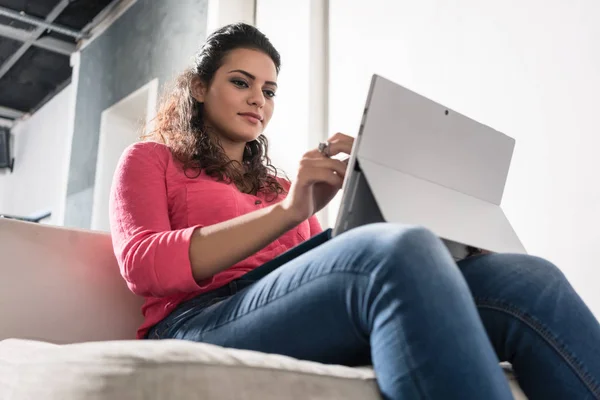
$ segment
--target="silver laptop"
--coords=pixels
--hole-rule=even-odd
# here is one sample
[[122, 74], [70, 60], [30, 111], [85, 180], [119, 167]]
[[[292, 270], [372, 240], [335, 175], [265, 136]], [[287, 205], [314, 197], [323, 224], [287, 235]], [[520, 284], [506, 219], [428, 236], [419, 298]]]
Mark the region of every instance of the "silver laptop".
[[508, 136], [403, 87], [378, 75], [373, 75], [360, 128], [349, 163], [348, 174], [344, 182], [341, 205], [333, 232], [335, 236], [355, 227], [374, 222], [388, 222], [425, 226], [444, 240], [456, 260], [462, 258], [473, 248], [497, 252], [527, 253], [502, 210], [501, 202], [516, 140]]

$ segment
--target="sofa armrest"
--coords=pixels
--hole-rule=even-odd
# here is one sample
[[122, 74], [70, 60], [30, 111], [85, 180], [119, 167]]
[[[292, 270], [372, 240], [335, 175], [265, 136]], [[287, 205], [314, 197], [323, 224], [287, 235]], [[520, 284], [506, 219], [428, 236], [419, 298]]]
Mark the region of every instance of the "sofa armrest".
[[140, 310], [143, 300], [130, 292], [121, 276], [113, 251], [110, 235], [106, 233], [44, 225], [0, 218], [0, 340], [7, 338], [19, 338], [41, 340], [56, 343], [67, 343], [106, 340], [133, 339], [142, 319]]

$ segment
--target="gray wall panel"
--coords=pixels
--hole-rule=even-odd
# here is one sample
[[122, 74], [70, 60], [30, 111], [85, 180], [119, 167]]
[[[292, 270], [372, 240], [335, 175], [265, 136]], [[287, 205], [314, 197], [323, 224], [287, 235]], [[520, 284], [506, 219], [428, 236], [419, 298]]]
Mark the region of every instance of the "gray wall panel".
[[207, 14], [207, 0], [139, 0], [99, 37], [82, 50], [75, 116], [75, 128], [73, 137], [64, 225], [82, 228], [90, 228], [92, 209], [91, 202], [76, 201], [82, 197], [88, 198], [93, 191], [99, 138], [101, 113], [153, 79], [158, 77], [160, 88], [189, 65], [194, 54], [206, 38]]

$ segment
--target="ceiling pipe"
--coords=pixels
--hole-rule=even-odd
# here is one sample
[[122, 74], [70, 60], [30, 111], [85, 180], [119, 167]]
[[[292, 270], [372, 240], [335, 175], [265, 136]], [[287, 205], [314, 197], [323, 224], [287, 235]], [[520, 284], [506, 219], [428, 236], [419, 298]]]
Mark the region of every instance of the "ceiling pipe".
[[68, 36], [73, 37], [79, 40], [88, 36], [83, 32], [75, 30], [62, 26], [52, 23], [47, 22], [41, 19], [34, 17], [28, 15], [23, 12], [18, 12], [8, 8], [0, 6], [0, 15], [6, 16], [15, 20], [54, 31], [61, 34]]

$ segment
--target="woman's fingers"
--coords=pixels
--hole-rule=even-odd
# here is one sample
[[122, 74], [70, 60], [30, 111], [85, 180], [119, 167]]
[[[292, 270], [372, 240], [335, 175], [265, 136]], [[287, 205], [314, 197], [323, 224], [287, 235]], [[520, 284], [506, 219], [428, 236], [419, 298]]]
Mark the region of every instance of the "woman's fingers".
[[300, 168], [318, 169], [327, 171], [327, 173], [331, 174], [334, 172], [343, 179], [346, 173], [347, 166], [347, 162], [342, 161], [334, 159], [324, 158], [305, 158], [301, 161]]
[[316, 183], [326, 183], [332, 186], [337, 187], [341, 187], [343, 183], [343, 177], [339, 174], [334, 174], [331, 170], [318, 167], [310, 167], [306, 169], [309, 176], [308, 183], [318, 184]]
[[340, 132], [337, 132], [329, 138], [329, 141], [336, 141], [347, 142], [352, 143], [354, 140], [354, 138], [348, 135], [344, 134]]
[[336, 154], [343, 152], [344, 153], [350, 154], [354, 143], [354, 138], [339, 132], [335, 134], [328, 140], [330, 144], [330, 148], [334, 151], [336, 151]]
[[[328, 152], [330, 157], [339, 154], [345, 154], [350, 155], [353, 147], [354, 138], [344, 134], [340, 133], [336, 133], [328, 139], [329, 147]], [[305, 157], [311, 158], [324, 157], [317, 149], [313, 149], [305, 154]]]
[[333, 156], [342, 153], [350, 155], [352, 150], [352, 142], [348, 143], [347, 141], [330, 141], [329, 150], [330, 156]]

